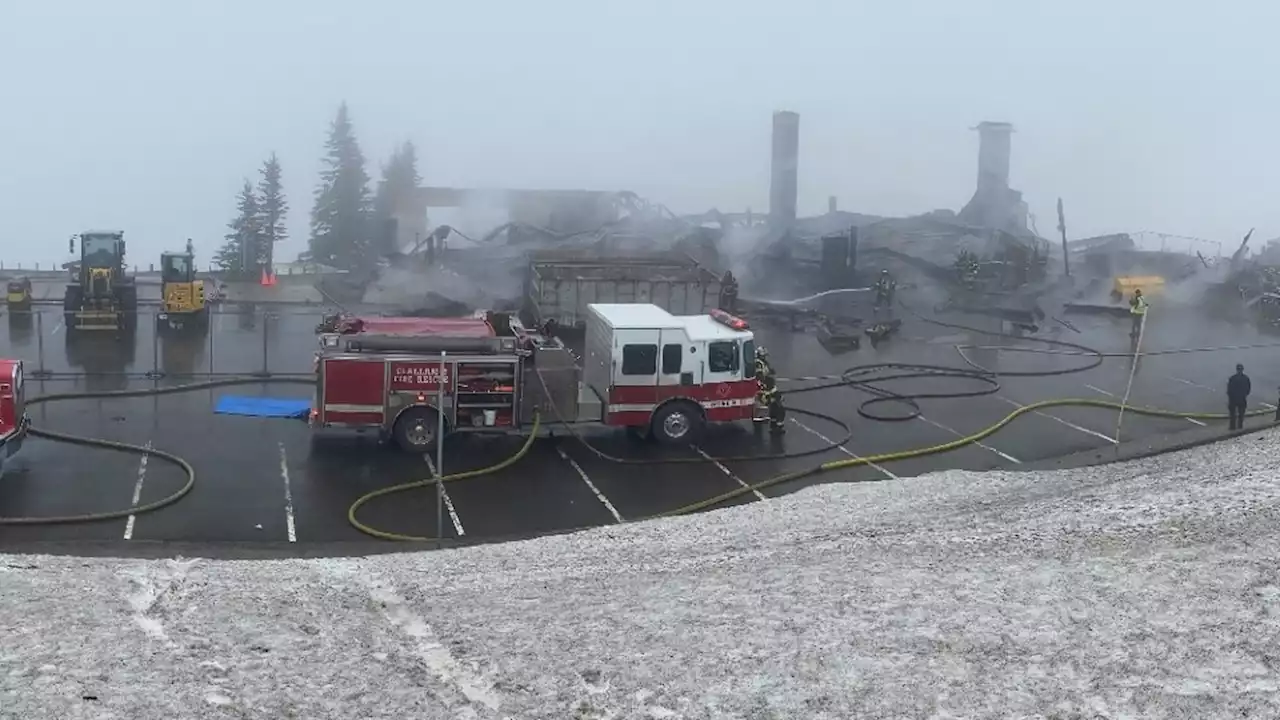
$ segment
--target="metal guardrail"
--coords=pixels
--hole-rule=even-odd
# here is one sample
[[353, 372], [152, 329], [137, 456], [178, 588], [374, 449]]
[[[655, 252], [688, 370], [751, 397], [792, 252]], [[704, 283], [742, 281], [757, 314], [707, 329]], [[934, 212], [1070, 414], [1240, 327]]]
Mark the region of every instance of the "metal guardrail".
[[27, 310], [8, 309], [0, 323], [0, 356], [24, 360], [28, 377], [37, 380], [99, 378], [164, 380], [171, 378], [195, 380], [245, 376], [268, 378], [313, 376], [312, 362], [318, 346], [314, 329], [322, 314], [319, 305], [310, 309], [282, 307], [277, 309], [239, 308], [231, 311], [211, 306], [205, 329], [187, 324], [181, 328], [158, 328], [159, 309], [140, 309], [135, 315], [135, 326], [132, 332], [109, 329], [68, 329], [64, 313], [34, 308]]
[[[66, 276], [68, 272], [66, 266], [69, 262], [8, 263], [0, 259], [0, 272], [13, 273], [36, 273], [61, 276]], [[331, 268], [325, 269], [311, 265], [280, 264], [275, 267], [276, 276], [309, 275], [318, 277], [328, 274], [344, 274], [345, 271]], [[160, 273], [155, 262], [144, 265], [134, 264], [125, 269], [132, 275], [154, 275], [158, 277]], [[195, 272], [213, 275], [221, 275], [224, 271], [211, 262], [205, 267], [196, 267]]]

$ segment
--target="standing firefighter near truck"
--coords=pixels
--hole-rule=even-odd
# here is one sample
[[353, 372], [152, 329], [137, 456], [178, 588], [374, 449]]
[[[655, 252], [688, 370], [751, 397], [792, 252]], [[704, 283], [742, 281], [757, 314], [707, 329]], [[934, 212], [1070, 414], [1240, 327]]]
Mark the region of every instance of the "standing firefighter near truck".
[[763, 417], [756, 416], [755, 420], [757, 429], [767, 421], [773, 434], [780, 434], [785, 432], [786, 409], [783, 404], [782, 392], [778, 389], [775, 378], [770, 376], [761, 379], [761, 385], [757, 400], [764, 408], [767, 415]]
[[1251, 380], [1244, 372], [1243, 364], [1237, 364], [1235, 373], [1228, 379], [1227, 388], [1228, 409], [1230, 420], [1229, 430], [1238, 430], [1242, 429], [1247, 406], [1247, 398], [1251, 391]]
[[755, 376], [758, 382], [763, 383], [766, 377], [772, 380], [776, 380], [776, 374], [768, 358], [768, 350], [763, 347], [757, 347], [755, 353]]
[[1131, 337], [1135, 339], [1139, 338], [1149, 305], [1146, 299], [1143, 295], [1141, 289], [1135, 289], [1129, 304], [1132, 322]]
[[755, 412], [753, 418], [754, 422], [761, 423], [766, 422], [768, 418], [768, 409], [767, 394], [765, 390], [767, 383], [772, 383], [776, 385], [776, 375], [768, 359], [768, 352], [765, 347], [757, 347], [754, 368], [758, 388], [755, 400]]

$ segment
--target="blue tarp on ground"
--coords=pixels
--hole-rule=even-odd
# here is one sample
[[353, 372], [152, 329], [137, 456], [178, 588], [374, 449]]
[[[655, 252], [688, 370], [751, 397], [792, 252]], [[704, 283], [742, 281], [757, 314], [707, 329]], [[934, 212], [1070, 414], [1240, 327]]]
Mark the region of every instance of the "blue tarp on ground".
[[251, 396], [223, 396], [218, 399], [214, 413], [258, 417], [287, 418], [307, 418], [311, 408], [311, 399], [278, 398]]

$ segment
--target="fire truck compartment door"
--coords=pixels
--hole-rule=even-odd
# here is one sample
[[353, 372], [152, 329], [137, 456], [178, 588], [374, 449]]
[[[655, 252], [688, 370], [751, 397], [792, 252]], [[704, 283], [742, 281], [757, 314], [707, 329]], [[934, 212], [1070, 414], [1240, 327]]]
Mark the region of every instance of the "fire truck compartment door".
[[323, 395], [325, 416], [349, 422], [378, 422], [383, 419], [386, 401], [386, 364], [381, 360], [345, 359], [325, 359], [323, 371], [324, 382]]
[[625, 406], [626, 410], [652, 409], [657, 403], [659, 374], [661, 361], [660, 332], [655, 329], [617, 329], [613, 331], [611, 396], [608, 400], [611, 406]]
[[703, 376], [704, 359], [694, 343], [690, 341], [683, 329], [662, 329], [659, 355], [659, 386], [688, 386], [701, 385]]

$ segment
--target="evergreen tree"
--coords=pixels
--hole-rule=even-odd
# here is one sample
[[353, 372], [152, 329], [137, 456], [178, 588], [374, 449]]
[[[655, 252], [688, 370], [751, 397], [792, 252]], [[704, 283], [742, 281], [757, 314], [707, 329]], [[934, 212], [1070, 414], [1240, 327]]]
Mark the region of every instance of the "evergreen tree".
[[374, 201], [375, 235], [380, 240], [378, 250], [381, 255], [397, 251], [395, 231], [395, 227], [392, 222], [396, 215], [412, 197], [421, 181], [417, 168], [417, 157], [416, 148], [411, 141], [407, 141], [394, 150], [387, 163], [382, 166], [382, 175]]
[[225, 235], [226, 242], [219, 250], [215, 257], [214, 263], [231, 277], [247, 277], [258, 271], [259, 265], [257, 259], [262, 238], [260, 227], [261, 207], [252, 183], [246, 178], [242, 189], [237, 197], [237, 215], [228, 225], [230, 232]]
[[354, 133], [345, 101], [340, 106], [330, 129], [321, 181], [315, 192], [315, 200], [311, 220], [310, 250], [315, 261], [354, 271], [370, 264], [369, 222], [371, 207], [368, 175], [365, 168], [365, 159]]
[[287, 224], [288, 204], [282, 188], [282, 170], [276, 154], [272, 154], [261, 166], [256, 198], [259, 213], [256, 225], [262, 237], [257, 249], [257, 263], [264, 268], [273, 268], [274, 246], [287, 238]]

